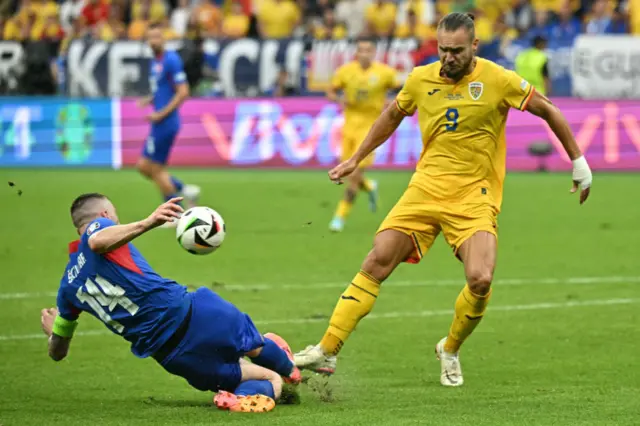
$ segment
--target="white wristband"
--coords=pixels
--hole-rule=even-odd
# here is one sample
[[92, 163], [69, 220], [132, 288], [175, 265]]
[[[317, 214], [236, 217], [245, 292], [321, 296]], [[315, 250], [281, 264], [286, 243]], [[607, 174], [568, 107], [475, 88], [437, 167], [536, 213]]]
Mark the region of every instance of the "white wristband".
[[585, 189], [590, 187], [592, 182], [592, 174], [589, 166], [584, 156], [580, 156], [580, 157], [572, 161], [573, 165], [573, 170], [572, 177], [573, 181], [578, 182], [581, 189]]

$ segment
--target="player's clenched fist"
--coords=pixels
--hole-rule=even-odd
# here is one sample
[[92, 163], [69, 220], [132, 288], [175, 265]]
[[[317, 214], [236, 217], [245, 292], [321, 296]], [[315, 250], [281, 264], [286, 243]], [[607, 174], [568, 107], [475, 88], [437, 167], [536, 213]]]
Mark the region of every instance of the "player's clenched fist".
[[352, 159], [350, 159], [341, 163], [337, 166], [328, 172], [329, 177], [333, 182], [338, 184], [342, 184], [342, 178], [349, 176], [357, 167], [357, 163]]
[[55, 318], [59, 311], [55, 308], [50, 308], [46, 309], [41, 309], [41, 324], [43, 332], [48, 336], [51, 336], [54, 322]]
[[175, 197], [162, 204], [145, 220], [145, 224], [149, 229], [154, 228], [168, 222], [170, 222], [180, 217], [181, 214], [184, 210], [178, 203], [183, 200], [183, 197]]

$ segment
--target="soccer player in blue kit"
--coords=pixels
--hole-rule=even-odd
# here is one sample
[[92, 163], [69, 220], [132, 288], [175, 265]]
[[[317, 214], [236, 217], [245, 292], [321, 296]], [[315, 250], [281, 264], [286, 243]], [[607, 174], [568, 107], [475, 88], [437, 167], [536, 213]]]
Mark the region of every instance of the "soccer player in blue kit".
[[[150, 71], [150, 85], [152, 94], [140, 100], [138, 104], [141, 108], [153, 104], [153, 112], [147, 115], [147, 119], [151, 124], [151, 131], [145, 143], [142, 155], [137, 164], [138, 169], [143, 176], [154, 181], [166, 200], [182, 195], [186, 200], [190, 207], [196, 204], [201, 189], [194, 185], [186, 185], [166, 170], [166, 165], [173, 145], [178, 135], [180, 128], [179, 106], [189, 97], [189, 89], [181, 58], [176, 52], [164, 50], [164, 39], [161, 26], [152, 24], [149, 28], [147, 34], [147, 39], [153, 55]], [[176, 221], [169, 221], [163, 227], [175, 227]]]
[[145, 220], [120, 225], [115, 207], [106, 196], [95, 193], [80, 195], [71, 205], [71, 218], [80, 238], [69, 245], [69, 259], [57, 294], [57, 308], [44, 309], [41, 313], [42, 329], [49, 338], [49, 356], [57, 361], [65, 358], [81, 312], [86, 312], [102, 321], [109, 330], [130, 342], [133, 354], [140, 358], [152, 357], [168, 372], [186, 379], [197, 390], [217, 392], [213, 401], [219, 409], [241, 412], [263, 412], [272, 410], [282, 391], [283, 380], [295, 384], [301, 381], [300, 371], [294, 366], [291, 350], [284, 339], [274, 333], [260, 334], [249, 316], [205, 286], [191, 293], [184, 286], [157, 274], [131, 242], [142, 234], [178, 217], [182, 213], [181, 198], [173, 198], [161, 205]]

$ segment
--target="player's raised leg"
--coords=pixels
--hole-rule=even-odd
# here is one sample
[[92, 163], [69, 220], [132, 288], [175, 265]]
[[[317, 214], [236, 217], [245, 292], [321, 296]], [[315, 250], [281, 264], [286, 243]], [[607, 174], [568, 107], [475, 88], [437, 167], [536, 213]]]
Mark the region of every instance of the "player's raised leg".
[[326, 374], [333, 374], [336, 366], [336, 357], [347, 339], [359, 322], [363, 318], [372, 310], [380, 290], [380, 285], [393, 271], [397, 266], [411, 255], [415, 248], [411, 237], [404, 233], [393, 229], [386, 229], [376, 235], [373, 247], [365, 259], [360, 270], [340, 297], [331, 317], [329, 326], [319, 344], [314, 346], [310, 346], [293, 356], [298, 367]]
[[458, 254], [464, 264], [467, 283], [460, 293], [455, 304], [455, 312], [448, 336], [442, 339], [436, 346], [436, 354], [441, 362], [441, 384], [445, 386], [459, 386], [463, 384], [463, 378], [459, 358], [459, 350], [462, 344], [474, 330], [482, 319], [491, 294], [491, 285], [496, 262], [497, 243], [496, 236], [492, 233], [485, 231], [478, 231], [469, 238], [460, 246]]
[[275, 401], [281, 396], [283, 379], [275, 372], [261, 366], [247, 362], [241, 359], [240, 362], [241, 376], [242, 374], [241, 382], [233, 392], [223, 391], [219, 391], [214, 397], [214, 404], [220, 409], [234, 412], [259, 413], [271, 411], [276, 405]]

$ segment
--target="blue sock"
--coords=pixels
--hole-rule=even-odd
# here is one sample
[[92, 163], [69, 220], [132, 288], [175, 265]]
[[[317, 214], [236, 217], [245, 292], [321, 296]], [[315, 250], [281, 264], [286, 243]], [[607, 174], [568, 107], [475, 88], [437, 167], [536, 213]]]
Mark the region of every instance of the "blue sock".
[[238, 396], [247, 396], [259, 394], [263, 395], [268, 396], [275, 399], [275, 395], [272, 383], [266, 380], [250, 380], [241, 383], [235, 390], [234, 394]]
[[170, 177], [171, 181], [175, 188], [177, 193], [181, 192], [184, 186], [183, 182], [174, 176], [172, 174]]
[[164, 196], [164, 200], [167, 201], [169, 201], [171, 199], [180, 196], [177, 194], [172, 194]]
[[281, 376], [288, 377], [293, 370], [294, 365], [285, 352], [276, 344], [271, 340], [265, 337], [264, 341], [265, 343], [259, 356], [254, 358], [251, 358], [254, 363], [276, 372]]

